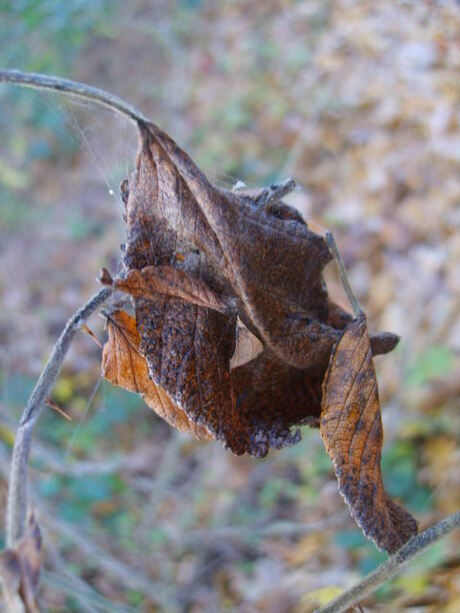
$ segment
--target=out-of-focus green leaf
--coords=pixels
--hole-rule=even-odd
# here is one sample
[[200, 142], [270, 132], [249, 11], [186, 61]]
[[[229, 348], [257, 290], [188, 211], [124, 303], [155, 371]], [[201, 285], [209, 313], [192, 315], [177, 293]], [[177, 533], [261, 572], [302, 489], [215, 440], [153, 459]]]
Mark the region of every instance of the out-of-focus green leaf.
[[388, 555], [384, 552], [379, 551], [379, 550], [371, 545], [370, 548], [368, 542], [365, 547], [365, 552], [359, 563], [359, 567], [362, 574], [365, 575], [371, 572], [380, 564], [387, 559]]
[[408, 387], [418, 387], [433, 378], [446, 375], [450, 373], [454, 364], [454, 357], [451, 350], [442, 346], [433, 346], [428, 349], [415, 360], [409, 368], [406, 380]]
[[80, 503], [89, 504], [104, 501], [110, 498], [113, 492], [110, 476], [104, 475], [86, 475], [80, 478], [75, 477], [69, 480], [68, 487], [70, 494], [76, 498]]
[[334, 542], [344, 548], [350, 550], [357, 550], [366, 545], [367, 544], [367, 540], [362, 533], [358, 530], [344, 530], [337, 532], [334, 536]]
[[35, 385], [35, 380], [28, 376], [17, 373], [18, 374], [13, 373], [6, 377], [3, 386], [3, 399], [11, 405], [15, 407], [25, 407], [28, 399]]
[[60, 493], [62, 484], [61, 482], [61, 478], [57, 476], [52, 476], [48, 477], [42, 477], [38, 483], [38, 487], [40, 494], [47, 498], [55, 497]]
[[0, 183], [3, 183], [7, 188], [12, 189], [16, 189], [25, 188], [29, 184], [29, 180], [27, 174], [16, 169], [9, 165], [3, 160], [0, 159]]

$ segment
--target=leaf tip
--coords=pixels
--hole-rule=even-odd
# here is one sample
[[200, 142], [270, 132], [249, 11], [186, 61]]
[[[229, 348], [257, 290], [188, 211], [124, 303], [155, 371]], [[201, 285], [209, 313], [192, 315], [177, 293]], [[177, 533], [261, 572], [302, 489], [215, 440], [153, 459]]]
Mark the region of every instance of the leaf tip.
[[113, 284], [113, 279], [110, 273], [106, 268], [102, 268], [99, 275], [98, 279], [101, 284], [108, 286], [112, 286]]

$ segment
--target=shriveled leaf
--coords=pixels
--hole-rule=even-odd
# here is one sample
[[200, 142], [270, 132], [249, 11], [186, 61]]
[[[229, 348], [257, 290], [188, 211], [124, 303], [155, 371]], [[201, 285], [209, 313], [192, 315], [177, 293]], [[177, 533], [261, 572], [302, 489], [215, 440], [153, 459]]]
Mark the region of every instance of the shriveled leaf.
[[38, 599], [38, 587], [39, 577], [42, 560], [42, 539], [40, 529], [36, 520], [34, 513], [30, 513], [24, 535], [13, 549], [6, 550], [0, 554], [0, 575], [5, 602], [8, 612], [17, 613], [23, 612], [32, 613], [39, 613]]
[[139, 352], [139, 346], [140, 340], [135, 319], [124, 311], [118, 310], [109, 315], [107, 323], [108, 331], [108, 340], [103, 349], [102, 368], [102, 376], [113, 384], [133, 392], [140, 393], [147, 404], [162, 418], [174, 427], [183, 432], [190, 432], [200, 439], [207, 439], [211, 438], [207, 429], [192, 422], [183, 411], [174, 404], [164, 390], [154, 384], [149, 375], [147, 362]]
[[366, 536], [374, 540], [378, 547], [391, 553], [397, 550], [412, 536], [417, 533], [417, 523], [411, 515], [392, 501], [384, 489], [380, 464], [383, 438], [382, 423], [376, 378], [365, 317], [363, 316], [348, 325], [333, 351], [324, 381], [320, 423], [320, 431], [327, 451], [333, 461], [340, 491], [349, 507], [351, 514]]
[[[328, 302], [320, 271], [331, 256], [322, 237], [309, 231], [304, 221], [287, 206], [270, 200], [272, 190], [258, 190], [252, 194], [213, 190], [215, 214], [221, 218], [221, 225], [208, 210], [205, 177], [172, 141], [161, 139], [150, 124], [140, 126], [141, 140], [136, 171], [130, 181], [127, 202], [127, 240], [123, 259], [126, 273], [114, 281], [116, 287], [129, 291], [134, 297], [137, 325], [141, 340], [140, 351], [147, 360], [150, 376], [195, 423], [205, 425], [215, 438], [222, 441], [235, 453], [266, 454], [268, 440], [276, 447], [299, 440], [298, 434], [289, 432], [292, 425], [302, 423], [312, 414], [310, 399], [297, 397], [297, 407], [290, 408], [286, 398], [286, 385], [281, 386], [282, 391], [258, 397], [254, 392], [254, 377], [280, 369], [288, 373], [292, 362], [302, 364], [306, 372], [294, 367], [284, 383], [290, 386], [291, 374], [298, 381], [309, 378], [311, 369], [325, 371], [333, 342], [340, 336], [340, 332], [327, 324]], [[277, 365], [276, 369], [257, 361], [240, 372], [236, 367], [243, 352], [242, 343], [236, 343], [238, 314], [256, 342], [246, 346], [246, 361], [252, 361], [255, 345], [273, 345], [273, 331], [277, 327], [278, 340], [274, 351], [268, 351]], [[175, 157], [176, 153], [198, 179], [191, 185]], [[221, 307], [222, 296], [233, 296], [233, 300], [225, 299], [225, 309]], [[266, 334], [267, 325], [273, 329]], [[313, 413], [318, 414], [318, 404]]]

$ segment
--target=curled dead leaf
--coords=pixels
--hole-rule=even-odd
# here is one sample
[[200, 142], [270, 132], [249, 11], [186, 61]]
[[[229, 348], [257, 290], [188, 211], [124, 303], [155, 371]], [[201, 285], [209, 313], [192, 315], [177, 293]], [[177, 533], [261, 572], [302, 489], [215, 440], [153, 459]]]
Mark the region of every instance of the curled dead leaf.
[[366, 536], [374, 540], [378, 547], [391, 553], [397, 550], [412, 536], [417, 533], [417, 523], [411, 515], [391, 500], [384, 488], [380, 464], [383, 438], [383, 433], [377, 383], [365, 317], [363, 316], [348, 325], [332, 353], [330, 363], [324, 379], [320, 430], [326, 449], [333, 462], [340, 490], [350, 510], [352, 516]]
[[40, 529], [33, 512], [29, 516], [24, 534], [14, 548], [3, 551], [0, 555], [0, 577], [7, 611], [11, 613], [39, 613], [38, 596], [38, 587], [40, 571], [42, 560], [42, 539]]
[[333, 255], [325, 238], [311, 231], [300, 214], [280, 200], [295, 184], [292, 180], [264, 189], [221, 189], [212, 185], [186, 152], [152, 122], [138, 122], [140, 141], [135, 173], [122, 186], [122, 197], [126, 207], [127, 238], [123, 250], [123, 269], [115, 279], [105, 270], [100, 281], [131, 295], [136, 317], [117, 310], [108, 321], [109, 340], [104, 348], [103, 373], [113, 383], [142, 394], [149, 405], [173, 425], [198, 436], [219, 440], [235, 454], [249, 453], [262, 458], [270, 449], [296, 444], [300, 439], [299, 424], [320, 425], [324, 441], [336, 468], [340, 488], [358, 524], [380, 547], [393, 551], [416, 531], [414, 519], [390, 500], [384, 490], [380, 470], [382, 427], [372, 355], [391, 351], [399, 340], [395, 334], [381, 333], [368, 338], [365, 319], [357, 321], [329, 298], [322, 271]]
[[119, 278], [113, 281], [111, 285], [117, 289], [130, 294], [135, 297], [151, 298], [155, 299], [159, 294], [182, 299], [187, 302], [204, 307], [211, 308], [224, 313], [228, 311], [233, 301], [214, 291], [204, 281], [194, 277], [186, 271], [170, 266], [148, 266], [139, 271], [135, 269], [129, 270], [125, 278]]

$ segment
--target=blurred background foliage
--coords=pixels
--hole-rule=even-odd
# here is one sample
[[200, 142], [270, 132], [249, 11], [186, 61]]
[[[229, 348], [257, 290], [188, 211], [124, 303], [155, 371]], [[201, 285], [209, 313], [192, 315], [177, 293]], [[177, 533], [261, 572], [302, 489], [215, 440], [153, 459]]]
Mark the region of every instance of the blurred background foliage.
[[[400, 348], [377, 362], [385, 425], [384, 473], [387, 489], [418, 517], [422, 528], [460, 507], [459, 443], [460, 285], [460, 7], [456, 1], [352, 2], [348, 0], [200, 1], [196, 0], [112, 2], [0, 1], [0, 66], [68, 76], [102, 87], [133, 102], [182, 143], [215, 181], [228, 186], [238, 179], [254, 185], [293, 175], [302, 187], [290, 199], [309, 219], [333, 229], [372, 329], [389, 329], [402, 335]], [[69, 423], [49, 408], [39, 424], [32, 459], [32, 493], [47, 542], [43, 597], [46, 610], [156, 611], [311, 611], [380, 563], [386, 557], [361, 535], [347, 515], [318, 433], [304, 427], [302, 443], [261, 460], [232, 457], [215, 443], [201, 444], [168, 429], [136, 396], [111, 387], [99, 378], [100, 348], [83, 332], [77, 339], [52, 397], [74, 420]], [[131, 125], [108, 112], [56, 95], [0, 86], [0, 505], [3, 511], [14, 428], [47, 354], [69, 315], [98, 287], [94, 280], [101, 266], [114, 267], [123, 234], [118, 184], [133, 168], [137, 136]], [[460, 609], [459, 540], [455, 535], [431, 548], [403, 576], [387, 584], [366, 601], [366, 611], [391, 606], [391, 610], [456, 611]], [[332, 272], [327, 279], [338, 300], [346, 304]], [[103, 341], [102, 321], [96, 317], [90, 324]]]

